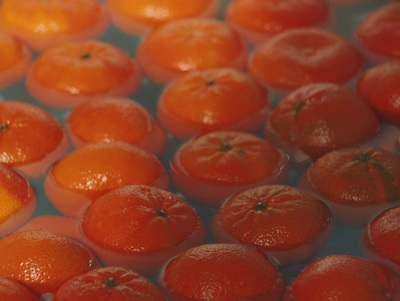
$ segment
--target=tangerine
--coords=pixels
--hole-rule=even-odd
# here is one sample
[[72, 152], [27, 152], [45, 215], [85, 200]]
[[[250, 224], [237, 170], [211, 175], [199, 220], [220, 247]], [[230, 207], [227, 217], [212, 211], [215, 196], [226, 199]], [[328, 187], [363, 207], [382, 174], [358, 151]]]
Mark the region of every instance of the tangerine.
[[18, 281], [8, 277], [0, 276], [0, 300], [19, 301], [40, 301], [39, 296], [29, 289], [23, 285]]

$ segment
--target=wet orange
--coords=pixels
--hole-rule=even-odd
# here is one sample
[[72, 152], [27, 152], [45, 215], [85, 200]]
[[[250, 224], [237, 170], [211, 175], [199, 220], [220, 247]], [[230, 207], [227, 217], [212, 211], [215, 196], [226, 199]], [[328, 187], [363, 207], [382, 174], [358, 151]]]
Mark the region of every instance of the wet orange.
[[138, 0], [134, 1], [128, 0], [107, 0], [106, 4], [112, 20], [115, 26], [126, 33], [138, 36], [146, 34], [162, 24], [178, 19], [193, 17], [215, 17], [219, 10], [220, 5], [219, 0], [199, 0], [195, 1], [177, 0]]
[[50, 170], [45, 180], [44, 187], [46, 195], [56, 208], [67, 216], [73, 216], [77, 217], [81, 216], [86, 208], [91, 202], [110, 190], [131, 184], [140, 184], [151, 185], [166, 189], [169, 187], [169, 177], [166, 170], [156, 156], [140, 148], [124, 142], [114, 142], [110, 143], [98, 143], [88, 144], [80, 148], [73, 151], [54, 164]]
[[84, 244], [89, 246], [102, 262], [106, 265], [124, 266], [145, 275], [155, 275], [166, 262], [186, 249], [206, 242], [207, 236], [207, 231], [198, 213], [181, 198], [174, 194], [160, 188], [143, 185], [129, 185], [114, 190], [100, 197], [87, 208], [83, 218], [81, 227]]
[[195, 71], [184, 75], [167, 86], [159, 97], [157, 112], [158, 120], [171, 134], [180, 139], [185, 140], [201, 134], [217, 130], [237, 130], [251, 132], [255, 132], [261, 128], [272, 108], [268, 90], [256, 82], [245, 72], [230, 68], [216, 68], [200, 71]]
[[40, 301], [39, 296], [29, 289], [23, 285], [18, 281], [11, 278], [0, 276], [0, 300], [17, 301]]
[[19, 281], [37, 293], [41, 294], [49, 292], [54, 293], [64, 282], [73, 277], [81, 274], [93, 268], [92, 259], [88, 250], [84, 247], [61, 235], [42, 230], [33, 230], [29, 231], [17, 232], [0, 240], [0, 265], [1, 263], [0, 275], [12, 278]]
[[40, 102], [51, 107], [63, 109], [68, 109], [76, 107], [91, 98], [104, 96], [128, 97], [134, 94], [139, 89], [142, 79], [142, 74], [136, 60], [116, 46], [108, 43], [94, 40], [63, 44], [59, 46], [51, 48], [42, 53], [34, 60], [27, 73], [26, 80], [26, 86], [29, 93]]
[[73, 146], [78, 148], [88, 143], [123, 141], [142, 148], [157, 155], [161, 155], [165, 152], [168, 142], [167, 134], [150, 112], [143, 106], [136, 102], [126, 98], [108, 97], [103, 97], [89, 100], [73, 110], [66, 118], [65, 125], [67, 132]]
[[94, 0], [5, 0], [1, 2], [0, 11], [0, 26], [9, 32], [17, 36], [28, 43], [29, 46], [36, 51], [42, 51], [53, 46], [72, 41], [79, 41], [87, 39], [96, 39], [103, 35], [109, 25], [109, 19], [105, 7], [100, 1]]
[[45, 110], [37, 106], [19, 101], [1, 101], [0, 106], [0, 163], [11, 166], [26, 177], [31, 178], [39, 178], [44, 176], [51, 165], [68, 151], [69, 145], [66, 133], [58, 120]]
[[244, 69], [247, 64], [247, 59], [249, 51], [248, 46], [241, 38], [238, 33], [223, 22], [215, 19], [205, 18], [190, 18], [172, 21], [158, 27], [142, 39], [137, 48], [136, 54], [138, 61], [147, 77], [159, 84], [166, 84], [177, 78], [185, 73], [192, 71], [221, 67], [230, 67], [238, 69]]

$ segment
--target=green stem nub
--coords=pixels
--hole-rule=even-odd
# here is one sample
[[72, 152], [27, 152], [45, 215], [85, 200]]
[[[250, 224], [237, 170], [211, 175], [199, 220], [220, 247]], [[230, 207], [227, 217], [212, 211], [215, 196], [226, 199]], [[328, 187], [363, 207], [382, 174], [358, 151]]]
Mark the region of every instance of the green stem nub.
[[0, 131], [3, 132], [7, 131], [9, 128], [8, 124], [7, 123], [4, 123], [0, 124]]
[[164, 218], [168, 216], [167, 212], [162, 209], [157, 209], [157, 214], [161, 216], [161, 217], [165, 217]]
[[114, 287], [118, 285], [119, 283], [113, 278], [112, 277], [108, 278], [105, 282], [104, 280], [104, 284], [108, 286], [109, 287]]
[[83, 59], [87, 59], [91, 58], [91, 55], [89, 53], [85, 53], [81, 55], [82, 60]]
[[220, 151], [225, 152], [231, 150], [233, 148], [231, 144], [224, 142], [223, 142], [221, 147], [220, 150]]
[[370, 161], [371, 159], [371, 158], [368, 154], [364, 153], [362, 154], [356, 158], [358, 160], [365, 163]]
[[265, 209], [267, 207], [267, 203], [265, 202], [259, 201], [261, 202], [256, 203], [255, 207], [253, 208], [257, 211], [260, 211]]

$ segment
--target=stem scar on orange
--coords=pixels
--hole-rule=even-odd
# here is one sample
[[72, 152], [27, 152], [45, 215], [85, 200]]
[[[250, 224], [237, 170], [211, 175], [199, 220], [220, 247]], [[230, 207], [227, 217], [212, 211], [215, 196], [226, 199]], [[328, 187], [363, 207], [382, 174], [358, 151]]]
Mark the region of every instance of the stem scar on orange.
[[49, 113], [41, 107], [18, 101], [5, 100], [0, 102], [0, 163], [13, 167], [15, 169], [25, 177], [34, 179], [43, 177], [45, 175], [52, 164], [66, 154], [69, 148], [69, 142], [66, 134], [60, 122]]
[[134, 270], [142, 274], [155, 275], [166, 262], [176, 255], [189, 248], [206, 242], [207, 236], [207, 231], [198, 213], [181, 198], [174, 194], [160, 188], [143, 185], [129, 185], [111, 191], [94, 201], [86, 210], [82, 220], [81, 228], [84, 244], [90, 248], [105, 265], [123, 266]]
[[83, 41], [85, 42], [68, 43], [53, 47], [40, 54], [33, 62], [27, 72], [26, 81], [26, 88], [31, 95], [40, 102], [50, 107], [65, 109], [75, 108], [89, 99], [102, 96], [129, 97], [136, 93], [142, 83], [142, 73], [135, 59], [113, 44], [95, 40]]
[[124, 142], [113, 142], [111, 143], [100, 143], [88, 144], [71, 152], [54, 164], [50, 170], [45, 180], [44, 189], [47, 197], [58, 210], [67, 216], [80, 217], [92, 201], [109, 191], [126, 185], [137, 184], [152, 185], [165, 189], [169, 189], [169, 176], [165, 168], [161, 163], [156, 156], [140, 148]]

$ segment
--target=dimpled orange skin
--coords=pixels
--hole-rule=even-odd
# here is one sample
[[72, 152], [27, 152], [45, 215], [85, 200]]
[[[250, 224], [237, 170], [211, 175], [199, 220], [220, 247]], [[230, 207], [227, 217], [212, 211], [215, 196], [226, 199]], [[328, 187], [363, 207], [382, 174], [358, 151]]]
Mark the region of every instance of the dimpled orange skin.
[[239, 130], [249, 132], [255, 132], [261, 128], [272, 108], [268, 90], [256, 82], [249, 76], [240, 70], [228, 68], [216, 68], [202, 71], [195, 71], [184, 75], [170, 84], [159, 97], [157, 109], [157, 116], [159, 121], [171, 134], [180, 139], [185, 140], [195, 136], [216, 130]]
[[27, 72], [26, 81], [26, 87], [30, 94], [40, 102], [48, 106], [63, 109], [67, 109], [74, 108], [91, 98], [103, 96], [128, 97], [132, 95], [139, 89], [142, 79], [142, 74], [136, 60], [116, 46], [109, 43], [93, 40], [76, 43], [69, 43], [48, 49], [35, 59]]
[[136, 57], [145, 74], [154, 82], [163, 85], [169, 83], [173, 80], [188, 72], [220, 67], [229, 67], [241, 70], [246, 68], [249, 50], [248, 46], [241, 38], [237, 32], [232, 29], [226, 24], [215, 19], [203, 18], [190, 18], [172, 21], [160, 26], [144, 37], [137, 47]]
[[107, 29], [109, 25], [109, 19], [104, 6], [100, 1], [93, 0], [9, 0], [5, 0], [1, 2], [0, 11], [0, 27], [17, 36], [28, 43], [31, 48], [37, 52], [41, 52], [51, 47], [67, 42], [99, 38]]
[[107, 0], [106, 5], [114, 25], [124, 32], [137, 36], [148, 34], [150, 31], [163, 24], [174, 20], [193, 17], [215, 17], [219, 11], [220, 5], [219, 0], [199, 0], [195, 1], [177, 0], [168, 1], [164, 0], [139, 0], [134, 1], [128, 0]]
[[0, 300], [19, 301], [40, 301], [39, 296], [29, 289], [27, 288], [18, 281], [11, 278], [5, 277], [0, 277]]

